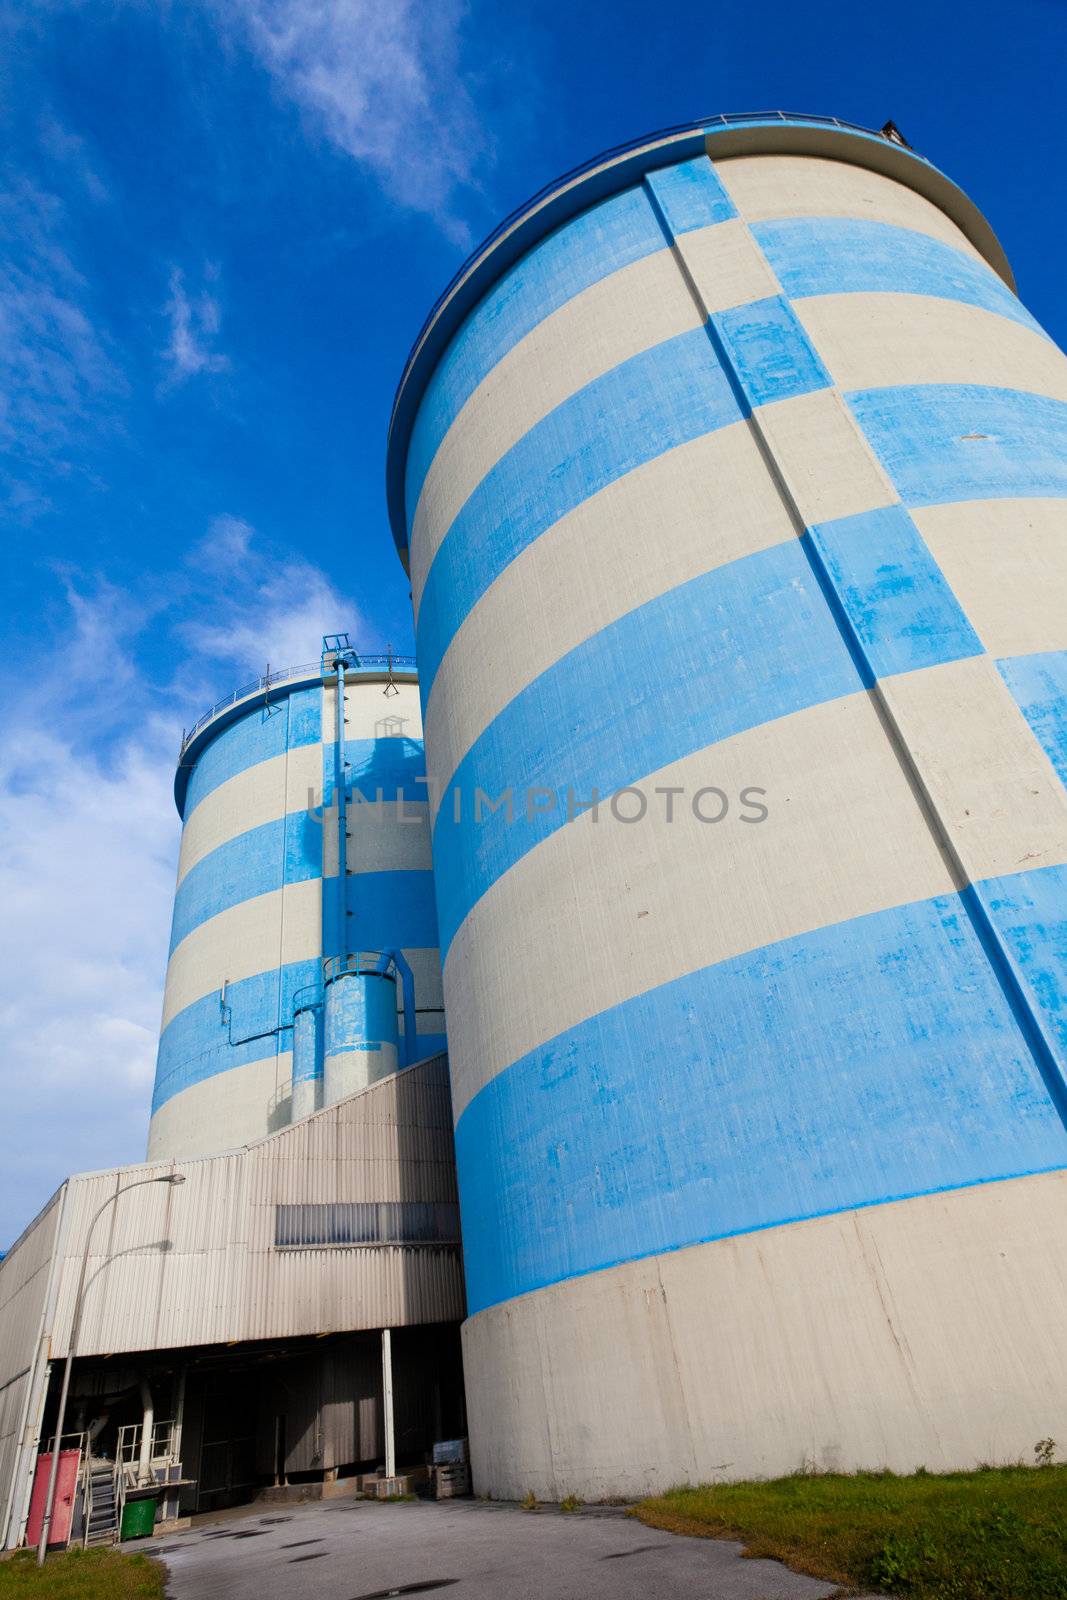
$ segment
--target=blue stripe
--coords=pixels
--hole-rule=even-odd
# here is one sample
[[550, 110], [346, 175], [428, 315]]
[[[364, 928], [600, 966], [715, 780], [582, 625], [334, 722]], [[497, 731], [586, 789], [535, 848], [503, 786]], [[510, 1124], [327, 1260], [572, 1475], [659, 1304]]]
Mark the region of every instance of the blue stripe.
[[[205, 921], [236, 905], [287, 885], [321, 876], [323, 827], [302, 811], [237, 836], [203, 858], [184, 878], [176, 893], [170, 950]], [[437, 947], [432, 873], [425, 871], [358, 872], [358, 852], [353, 856], [348, 888], [348, 907], [354, 918], [354, 939], [363, 948]], [[340, 942], [327, 934], [325, 948], [340, 949]]]
[[322, 732], [322, 689], [317, 687], [298, 691], [271, 707], [251, 707], [241, 720], [221, 730], [198, 757], [189, 779], [183, 814], [186, 822], [196, 806], [219, 785], [241, 772], [291, 749], [320, 742]]
[[621, 476], [666, 451], [740, 419], [743, 412], [702, 328], [676, 337], [619, 365], [549, 413], [498, 462], [466, 502], [434, 557], [423, 592], [417, 630], [420, 679], [424, 703], [428, 701], [436, 671], [450, 639], [479, 598], [516, 556], [565, 514]]
[[890, 292], [950, 299], [989, 310], [1041, 333], [1039, 325], [997, 274], [985, 263], [944, 242], [911, 229], [873, 220], [810, 216], [753, 223], [751, 231], [770, 262], [784, 293], [792, 299], [843, 293]]
[[447, 1036], [443, 1033], [423, 1033], [421, 1029], [417, 1029], [417, 1051], [409, 1064], [413, 1065], [416, 1061], [427, 1059], [431, 1056], [445, 1053], [447, 1049]]
[[[425, 754], [422, 739], [391, 735], [375, 739], [351, 739], [344, 741], [349, 801], [376, 803], [380, 789], [382, 801], [389, 803], [402, 799], [406, 802], [426, 802], [427, 796]], [[334, 803], [336, 741], [323, 744], [323, 804], [329, 807]], [[383, 718], [388, 715], [388, 701], [383, 699]]]
[[171, 952], [195, 927], [239, 903], [288, 885], [321, 876], [323, 829], [304, 811], [261, 825], [231, 839], [204, 856], [186, 875], [176, 891], [170, 943]]
[[639, 185], [590, 208], [539, 243], [502, 277], [463, 322], [436, 368], [419, 407], [408, 448], [405, 485], [409, 537], [417, 503], [428, 468], [447, 431], [469, 397], [498, 362], [539, 323], [587, 287], [666, 246], [664, 235], [646, 196]]
[[1067, 650], [1000, 659], [996, 664], [1009, 690], [1063, 782], [1067, 786]]
[[724, 354], [726, 368], [731, 371], [748, 406], [753, 407], [829, 387], [832, 382], [789, 303], [778, 295], [712, 314], [710, 322]]
[[[321, 964], [309, 959], [227, 985], [226, 997], [231, 1020], [223, 1014], [218, 988], [180, 1011], [163, 1030], [159, 1045], [152, 1108], [153, 1114], [174, 1095], [217, 1074], [291, 1049], [294, 998], [321, 992]], [[445, 1035], [439, 1032], [417, 1029], [418, 1051], [424, 1057], [446, 1049]], [[428, 1029], [438, 1021], [439, 1013], [427, 1014]]]
[[650, 190], [670, 236], [675, 237], [696, 229], [720, 223], [736, 216], [736, 210], [709, 158], [703, 155], [647, 174], [644, 180], [646, 188]]
[[[457, 768], [452, 787], [460, 793], [461, 821], [447, 796], [438, 813], [434, 837], [434, 861], [443, 954], [470, 907], [520, 857], [566, 822], [567, 787], [584, 803], [596, 786], [602, 797], [741, 730], [862, 688], [862, 681], [815, 581], [799, 541], [791, 540], [695, 578], [626, 615], [566, 655], [526, 687], [488, 726]], [[517, 811], [510, 825], [504, 810], [472, 820], [476, 788], [494, 798], [510, 786], [516, 791]], [[525, 815], [525, 791], [543, 785], [558, 797], [553, 810]], [[711, 760], [706, 782], [716, 782]]]
[[985, 880], [975, 887], [1013, 962], [1030, 1009], [1040, 1024], [1063, 1079], [1067, 1081], [1067, 865], [1056, 866]]
[[1067, 1165], [1067, 1135], [959, 898], [946, 896], [816, 931], [710, 967], [643, 994], [579, 1025], [522, 1058], [483, 1089], [461, 1115], [456, 1136], [470, 1312], [561, 1280], [640, 1257], [828, 1213]]
[[905, 504], [915, 506], [978, 499], [1021, 496], [1060, 497], [1067, 495], [1067, 404], [1044, 396], [1016, 390], [977, 386], [921, 385], [853, 392], [845, 398]]
[[349, 949], [382, 950], [400, 948], [437, 948], [438, 942], [433, 872], [409, 870], [370, 872], [354, 870], [347, 883], [347, 902], [350, 918]]
[[291, 1048], [291, 1034], [287, 1029], [279, 1035], [273, 1031], [292, 1020], [293, 998], [298, 992], [320, 984], [320, 961], [306, 960], [229, 984], [226, 993], [228, 1015], [223, 1009], [218, 989], [187, 1006], [170, 1021], [160, 1037], [152, 1109], [153, 1113], [173, 1095], [220, 1072], [261, 1060]]
[[912, 670], [982, 653], [982, 646], [906, 509], [895, 505], [814, 526], [809, 535], [875, 678]]

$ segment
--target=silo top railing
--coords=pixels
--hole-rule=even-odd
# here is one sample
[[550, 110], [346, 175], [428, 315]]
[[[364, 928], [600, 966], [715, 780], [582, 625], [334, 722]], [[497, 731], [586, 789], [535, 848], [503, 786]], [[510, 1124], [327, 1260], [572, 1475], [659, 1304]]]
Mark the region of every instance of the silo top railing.
[[[237, 704], [260, 693], [267, 695], [272, 687], [304, 678], [321, 678], [322, 670], [321, 659], [311, 663], [292, 666], [267, 673], [235, 689], [208, 709], [189, 729], [183, 730], [179, 754], [179, 763], [196, 736], [217, 717]], [[413, 656], [386, 653], [382, 654], [360, 654], [357, 671], [395, 670], [406, 674], [416, 671], [416, 662]]]

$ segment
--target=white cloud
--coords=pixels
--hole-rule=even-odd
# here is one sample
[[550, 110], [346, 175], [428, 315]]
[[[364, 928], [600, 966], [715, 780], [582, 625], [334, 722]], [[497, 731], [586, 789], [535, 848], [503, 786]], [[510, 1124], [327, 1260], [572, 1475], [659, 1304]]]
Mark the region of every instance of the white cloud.
[[486, 144], [460, 70], [460, 34], [465, 8], [454, 0], [237, 0], [226, 12], [243, 20], [252, 48], [280, 86], [336, 146], [370, 169], [391, 199], [434, 217], [450, 236], [468, 243], [468, 230], [455, 212], [456, 191], [475, 186], [475, 171]]
[[[64, 247], [69, 220], [63, 200], [16, 174], [8, 174], [0, 198], [0, 439], [16, 464], [26, 463], [31, 471], [46, 456], [54, 468], [62, 468], [64, 453], [84, 431], [109, 426], [111, 419], [107, 402], [125, 394], [128, 387], [109, 350], [107, 340], [94, 323], [88, 286]], [[30, 505], [44, 494], [29, 481], [13, 499]]]
[[258, 558], [243, 568], [240, 588], [218, 596], [212, 611], [179, 626], [179, 634], [198, 657], [228, 664], [240, 672], [263, 674], [269, 661], [272, 669], [317, 660], [323, 634], [347, 627], [364, 645], [375, 646], [377, 641], [358, 616], [353, 602], [343, 597], [320, 569], [298, 559], [275, 563]]
[[216, 572], [234, 572], [248, 557], [253, 531], [252, 526], [242, 519], [228, 514], [221, 514], [213, 519], [205, 537], [194, 546], [187, 559], [190, 566], [195, 569]]
[[[175, 265], [169, 275], [169, 297], [163, 309], [169, 328], [168, 342], [162, 354], [169, 367], [170, 381], [177, 383], [204, 373], [216, 373], [229, 369], [228, 357], [212, 348], [221, 328], [221, 311], [218, 300], [204, 287], [190, 296], [185, 287], [185, 274]], [[205, 275], [212, 279], [216, 274], [210, 272]]]
[[[357, 627], [356, 607], [311, 563], [279, 560], [258, 549], [249, 524], [233, 516], [216, 519], [206, 543], [216, 550], [227, 540], [242, 562], [240, 602], [220, 596], [217, 572], [194, 558], [179, 572], [158, 574], [159, 592], [169, 603], [62, 572], [71, 619], [62, 656], [23, 663], [18, 683], [4, 683], [5, 736], [0, 745], [0, 1023], [3, 1034], [4, 1117], [0, 1121], [0, 1248], [12, 1241], [67, 1172], [142, 1159], [158, 1034], [179, 830], [171, 792], [180, 731], [215, 698], [270, 661], [277, 666], [317, 659], [322, 631]], [[146, 647], [148, 624], [185, 648], [169, 680], [160, 681]]]

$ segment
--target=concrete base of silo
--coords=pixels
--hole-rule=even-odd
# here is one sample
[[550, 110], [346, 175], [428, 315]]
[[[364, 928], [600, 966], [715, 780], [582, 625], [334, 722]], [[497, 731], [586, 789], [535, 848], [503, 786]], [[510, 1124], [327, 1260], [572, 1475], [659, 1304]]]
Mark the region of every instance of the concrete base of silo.
[[1059, 1332], [1067, 1315], [1067, 1172], [1000, 1182], [832, 1215], [650, 1257], [559, 1283], [480, 1312], [464, 1325], [474, 1488], [501, 1498], [634, 1498], [678, 1484], [777, 1476], [807, 1471], [966, 1469], [985, 1463], [1032, 1462], [1035, 1440], [1067, 1437], [1067, 1384]]

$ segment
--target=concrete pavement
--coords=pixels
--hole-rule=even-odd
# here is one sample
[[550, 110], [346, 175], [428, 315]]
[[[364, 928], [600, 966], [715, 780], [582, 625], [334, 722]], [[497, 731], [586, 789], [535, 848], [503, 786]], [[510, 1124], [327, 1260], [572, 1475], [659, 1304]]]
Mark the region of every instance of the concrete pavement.
[[739, 1545], [725, 1541], [684, 1538], [647, 1528], [614, 1508], [588, 1507], [568, 1516], [551, 1507], [528, 1513], [509, 1503], [462, 1500], [384, 1504], [356, 1501], [248, 1508], [167, 1538], [125, 1546], [160, 1555], [168, 1567], [171, 1600], [383, 1600], [390, 1596], [440, 1593], [461, 1600], [644, 1600], [651, 1594], [662, 1600], [829, 1600], [836, 1587], [791, 1572], [773, 1561], [742, 1559]]

